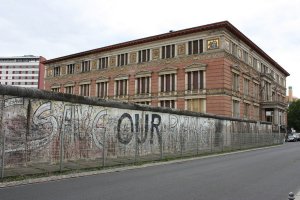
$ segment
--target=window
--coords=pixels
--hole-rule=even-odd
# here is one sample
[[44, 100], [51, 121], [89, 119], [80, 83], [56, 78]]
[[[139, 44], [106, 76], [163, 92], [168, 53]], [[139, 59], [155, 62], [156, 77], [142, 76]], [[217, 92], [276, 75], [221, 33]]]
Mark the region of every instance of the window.
[[128, 88], [127, 83], [128, 85], [128, 79], [123, 79], [121, 80], [116, 80], [115, 83], [115, 95], [118, 96], [126, 96], [128, 93]]
[[249, 119], [250, 113], [250, 104], [246, 103], [244, 103], [244, 117], [245, 119]]
[[[54, 67], [54, 71], [53, 69], [54, 73], [53, 72], [54, 76], [60, 76], [60, 67]], [[27, 71], [26, 70], [26, 72], [27, 72]]]
[[123, 66], [128, 64], [128, 53], [123, 53], [125, 54], [119, 54], [118, 57], [118, 65], [116, 66]]
[[244, 91], [244, 95], [249, 95], [249, 80], [246, 78], [244, 78], [244, 86], [243, 84], [244, 88], [243, 86]]
[[235, 73], [232, 73], [232, 87], [233, 91], [239, 91], [239, 75]]
[[[58, 87], [54, 87], [56, 88], [51, 88], [51, 91], [54, 92], [60, 92], [60, 88]], [[26, 83], [25, 84], [26, 86]]]
[[233, 43], [232, 44], [232, 54], [235, 56], [237, 56], [237, 45]]
[[160, 92], [168, 92], [175, 91], [176, 89], [176, 85], [175, 81], [176, 75], [175, 73], [171, 74], [166, 74], [160, 75]]
[[194, 71], [188, 72], [186, 73], [187, 77], [187, 89], [188, 91], [192, 91], [202, 89], [204, 88], [204, 81], [203, 74], [203, 70], [198, 70], [200, 71]]
[[175, 45], [173, 44], [174, 45], [170, 45], [162, 46], [162, 59], [171, 58], [175, 57]]
[[175, 100], [161, 100], [160, 103], [160, 107], [176, 108], [175, 107]]
[[150, 61], [150, 49], [145, 49], [147, 50], [142, 50], [138, 51], [138, 61], [139, 63], [146, 62]]
[[255, 99], [258, 99], [259, 97], [259, 84], [255, 83], [253, 83], [253, 95]]
[[263, 96], [265, 101], [270, 101], [271, 99], [271, 83], [270, 83], [266, 81], [264, 81], [264, 87], [263, 85], [264, 89], [264, 93]]
[[147, 77], [142, 77], [136, 78], [136, 94], [140, 95], [143, 94], [150, 94], [150, 82], [151, 78], [149, 76]]
[[75, 94], [73, 93], [74, 91], [74, 86], [66, 86], [65, 89], [65, 93], [70, 94]]
[[90, 92], [90, 84], [83, 84], [81, 85], [80, 86], [80, 95], [85, 96], [89, 96]]
[[257, 59], [253, 57], [253, 67], [257, 70], [259, 69], [257, 68], [258, 66], [258, 60]]
[[206, 100], [202, 98], [198, 98], [194, 99], [187, 99], [186, 102], [186, 109], [190, 111], [199, 112], [205, 113], [206, 111]]
[[134, 103], [145, 105], [151, 105], [151, 102], [149, 101], [143, 101], [141, 102], [136, 102]]
[[188, 44], [188, 54], [190, 55], [194, 54], [198, 54], [203, 53], [203, 40], [202, 39], [200, 40], [189, 41]]
[[280, 83], [279, 80], [279, 76], [280, 75], [276, 74], [276, 82], [279, 83]]
[[280, 85], [282, 86], [286, 86], [284, 84], [284, 80], [281, 76], [280, 79]]
[[248, 64], [248, 60], [249, 56], [247, 51], [243, 50], [243, 56], [244, 62]]
[[268, 67], [262, 63], [261, 64], [261, 73], [268, 73]]
[[98, 82], [97, 85], [97, 97], [104, 98], [108, 96], [108, 82], [106, 81], [102, 82]]
[[236, 100], [233, 100], [233, 117], [235, 117], [239, 118], [240, 114], [240, 102]]
[[81, 72], [86, 72], [90, 71], [90, 61], [83, 61], [82, 64], [81, 68]]
[[75, 70], [75, 64], [71, 64], [67, 65], [67, 74], [74, 74]]
[[108, 66], [108, 57], [102, 57], [104, 58], [99, 58], [98, 67], [98, 69], [106, 69]]

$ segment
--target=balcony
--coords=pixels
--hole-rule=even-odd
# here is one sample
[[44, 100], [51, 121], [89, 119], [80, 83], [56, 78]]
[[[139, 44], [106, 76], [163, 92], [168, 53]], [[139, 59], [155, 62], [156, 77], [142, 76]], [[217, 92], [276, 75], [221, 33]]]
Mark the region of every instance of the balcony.
[[270, 100], [268, 101], [264, 100], [266, 101], [261, 101], [260, 103], [263, 108], [280, 108], [285, 110], [286, 109], [288, 104], [286, 102], [280, 101], [274, 101]]

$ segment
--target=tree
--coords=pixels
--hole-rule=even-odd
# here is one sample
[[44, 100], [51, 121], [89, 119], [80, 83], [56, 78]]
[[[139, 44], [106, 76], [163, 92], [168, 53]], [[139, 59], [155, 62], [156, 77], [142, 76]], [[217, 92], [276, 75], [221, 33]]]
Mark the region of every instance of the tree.
[[300, 132], [300, 100], [297, 100], [293, 102], [289, 105], [288, 110], [288, 127], [291, 128], [295, 129], [298, 132]]

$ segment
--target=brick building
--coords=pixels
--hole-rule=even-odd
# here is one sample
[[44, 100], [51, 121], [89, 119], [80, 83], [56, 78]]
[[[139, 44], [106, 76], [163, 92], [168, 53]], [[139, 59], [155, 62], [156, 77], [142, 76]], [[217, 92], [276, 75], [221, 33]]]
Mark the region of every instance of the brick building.
[[9, 57], [0, 57], [0, 84], [7, 85], [11, 85], [30, 88], [35, 88], [44, 89], [44, 74], [45, 70], [44, 65], [41, 63], [46, 60], [44, 57], [38, 56], [28, 55], [23, 56]]
[[65, 56], [45, 61], [46, 68], [45, 89], [60, 92], [140, 103], [149, 105], [175, 108], [246, 119], [269, 121], [274, 124], [274, 129], [278, 129], [278, 124], [286, 125], [286, 104], [285, 100], [286, 88], [286, 78], [290, 74], [228, 21], [216, 23], [162, 34], [113, 45]]

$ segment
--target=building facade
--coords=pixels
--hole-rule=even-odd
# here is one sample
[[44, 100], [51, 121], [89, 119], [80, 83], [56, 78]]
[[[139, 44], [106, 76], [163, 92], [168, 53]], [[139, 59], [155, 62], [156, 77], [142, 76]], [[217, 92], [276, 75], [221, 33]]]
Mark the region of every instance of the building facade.
[[44, 65], [41, 63], [47, 59], [40, 56], [26, 55], [25, 56], [13, 57], [0, 57], [0, 84], [7, 85], [11, 85], [23, 87], [44, 89], [44, 74], [45, 70]]
[[285, 127], [286, 121], [286, 109], [287, 105], [285, 101], [286, 87], [286, 78], [290, 74], [228, 21], [211, 24], [177, 31], [171, 31], [167, 33], [91, 50], [45, 61], [46, 68], [45, 89], [59, 92], [132, 102], [154, 106], [168, 107], [182, 110], [186, 110], [260, 121], [269, 121], [273, 123], [275, 131], [279, 127]]

